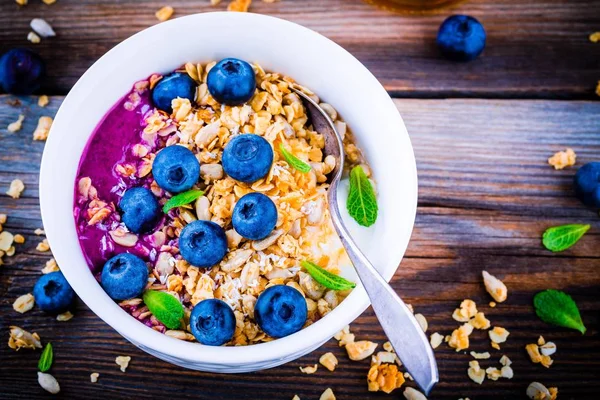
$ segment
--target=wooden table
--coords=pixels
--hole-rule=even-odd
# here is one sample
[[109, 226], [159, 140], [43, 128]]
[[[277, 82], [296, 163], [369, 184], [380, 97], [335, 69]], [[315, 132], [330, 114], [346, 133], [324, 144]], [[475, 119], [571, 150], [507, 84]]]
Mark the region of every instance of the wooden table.
[[[453, 10], [480, 18], [488, 32], [488, 44], [483, 56], [471, 63], [455, 64], [439, 58], [434, 39], [438, 25], [451, 11], [416, 18], [385, 12], [357, 0], [284, 0], [270, 5], [256, 0], [250, 11], [279, 16], [319, 31], [348, 49], [371, 69], [393, 96], [411, 134], [419, 171], [419, 205], [415, 229], [405, 257], [391, 283], [398, 293], [429, 319], [429, 331], [446, 334], [459, 325], [449, 316], [463, 298], [473, 298], [493, 323], [511, 331], [508, 342], [481, 365], [492, 367], [503, 353], [513, 359], [514, 379], [475, 384], [466, 376], [470, 355], [456, 352], [443, 345], [435, 351], [442, 379], [429, 399], [522, 399], [531, 380], [558, 387], [560, 399], [597, 399], [600, 392], [600, 339], [598, 332], [600, 309], [600, 220], [597, 211], [584, 207], [572, 194], [572, 178], [577, 168], [555, 171], [545, 163], [551, 154], [568, 146], [576, 150], [579, 165], [600, 159], [600, 104], [593, 92], [600, 75], [600, 45], [588, 42], [589, 33], [600, 30], [600, 3], [593, 0], [472, 0]], [[95, 399], [118, 398], [271, 399], [316, 399], [329, 386], [339, 399], [370, 399], [401, 398], [400, 390], [392, 395], [366, 392], [366, 375], [370, 362], [351, 362], [333, 339], [317, 351], [285, 366], [252, 374], [218, 375], [185, 370], [155, 359], [129, 344], [80, 302], [74, 319], [60, 323], [36, 309], [22, 315], [12, 311], [12, 301], [32, 288], [50, 254], [34, 250], [41, 238], [33, 233], [41, 224], [38, 199], [38, 168], [44, 144], [30, 140], [39, 115], [54, 115], [68, 89], [95, 60], [119, 41], [155, 23], [154, 11], [167, 3], [177, 9], [174, 17], [225, 8], [225, 3], [213, 9], [206, 1], [60, 0], [51, 7], [34, 0], [24, 9], [7, 0], [0, 5], [0, 52], [16, 46], [34, 47], [26, 41], [29, 21], [36, 16], [49, 20], [59, 35], [34, 46], [48, 62], [49, 76], [42, 91], [52, 96], [48, 108], [37, 107], [35, 97], [21, 98], [17, 105], [13, 96], [0, 96], [0, 212], [10, 215], [4, 229], [25, 235], [26, 241], [0, 270], [0, 333], [4, 343], [13, 324], [35, 331], [55, 346], [55, 362], [52, 372], [63, 388], [59, 397]], [[38, 351], [12, 351], [3, 343], [0, 347], [0, 398], [49, 398], [36, 382]], [[547, 288], [564, 289], [576, 299], [589, 332], [585, 336], [538, 321], [531, 306], [534, 293]], [[556, 255], [541, 247], [541, 234], [547, 227], [567, 223], [591, 223], [592, 229], [574, 248]], [[524, 345], [535, 341], [540, 334], [558, 345], [554, 366], [549, 369], [530, 363]], [[480, 276], [483, 268], [503, 279], [509, 289], [508, 300], [492, 310]], [[384, 343], [385, 338], [370, 309], [351, 325], [358, 338]], [[315, 375], [302, 375], [297, 367], [314, 364], [325, 351], [334, 351], [341, 363], [333, 374], [321, 368]], [[21, 178], [27, 186], [22, 198], [15, 201], [4, 194], [13, 178]], [[474, 332], [470, 350], [491, 351], [485, 332]], [[23, 130], [10, 134], [5, 127], [21, 113], [26, 115]], [[120, 372], [114, 360], [117, 355], [129, 355], [133, 357], [127, 373]], [[100, 372], [99, 383], [90, 384], [89, 373]], [[210, 40], [211, 33], [198, 33], [199, 40]]]

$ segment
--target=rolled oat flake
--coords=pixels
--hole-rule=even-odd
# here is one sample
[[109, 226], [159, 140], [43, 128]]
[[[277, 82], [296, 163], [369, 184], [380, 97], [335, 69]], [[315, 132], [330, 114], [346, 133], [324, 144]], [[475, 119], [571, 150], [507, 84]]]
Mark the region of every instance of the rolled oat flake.
[[56, 36], [55, 32], [48, 22], [43, 19], [39, 18], [34, 18], [30, 23], [31, 28], [38, 34], [44, 38]]
[[56, 394], [60, 392], [60, 388], [59, 384], [55, 378], [51, 374], [40, 372], [38, 372], [38, 382], [42, 388], [49, 392], [49, 393]]

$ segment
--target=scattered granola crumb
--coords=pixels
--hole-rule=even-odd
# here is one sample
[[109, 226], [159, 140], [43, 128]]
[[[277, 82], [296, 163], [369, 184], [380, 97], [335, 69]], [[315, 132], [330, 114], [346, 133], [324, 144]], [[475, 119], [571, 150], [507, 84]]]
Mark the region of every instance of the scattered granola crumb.
[[444, 336], [440, 334], [437, 331], [430, 336], [430, 343], [433, 349], [436, 349], [441, 344], [444, 339]]
[[552, 387], [548, 388], [548, 390], [550, 393], [550, 400], [556, 400], [557, 398], [558, 393], [558, 389], [555, 387]]
[[575, 165], [576, 161], [576, 153], [570, 148], [568, 148], [564, 151], [560, 151], [554, 154], [552, 157], [548, 158], [548, 164], [554, 167], [555, 170], [561, 170], [567, 167]]
[[39, 236], [40, 235], [45, 235], [45, 231], [43, 229], [37, 228], [34, 232], [35, 234]]
[[128, 366], [130, 361], [131, 361], [131, 357], [129, 356], [117, 356], [115, 360], [116, 364], [120, 366], [120, 370], [123, 372], [125, 372]]
[[505, 355], [503, 355], [499, 361], [501, 365], [506, 366], [508, 366], [512, 364], [512, 361]]
[[48, 242], [47, 239], [43, 239], [42, 242], [38, 243], [37, 247], [36, 245], [36, 250], [42, 252], [46, 252], [50, 250], [50, 247]]
[[53, 4], [58, 0], [42, 0], [45, 4], [49, 5]]
[[168, 6], [164, 6], [155, 13], [156, 18], [160, 21], [162, 22], [167, 20], [170, 19], [174, 12], [174, 11], [173, 7]]
[[477, 353], [478, 352], [471, 351], [470, 354], [473, 358], [478, 359], [489, 359], [491, 356], [489, 352]]
[[331, 388], [327, 388], [322, 394], [321, 393], [320, 400], [336, 400], [336, 398]]
[[14, 236], [10, 232], [6, 231], [2, 231], [1, 233], [0, 231], [0, 250], [4, 251], [5, 252], [9, 251], [13, 244], [14, 240]]
[[73, 318], [74, 315], [69, 311], [67, 311], [63, 313], [57, 315], [56, 320], [60, 322], [64, 322], [68, 321]]
[[30, 31], [27, 36], [27, 40], [34, 44], [37, 44], [41, 42], [41, 39], [39, 35], [32, 31]]
[[385, 363], [389, 363], [391, 364], [396, 363], [401, 366], [401, 363], [399, 359], [394, 352], [380, 351], [375, 355], [371, 357], [371, 365], [379, 365]]
[[548, 368], [552, 365], [553, 361], [549, 355], [540, 354], [540, 347], [536, 343], [526, 344], [525, 348], [530, 358], [533, 363], [541, 363], [542, 366]]
[[540, 335], [538, 339], [537, 344], [540, 346], [544, 345], [546, 342], [543, 336]]
[[314, 364], [313, 366], [299, 367], [300, 371], [305, 374], [313, 374], [317, 371], [318, 367], [318, 364]]
[[488, 331], [489, 336], [492, 342], [497, 344], [505, 342], [510, 333], [510, 332], [505, 329], [501, 327], [494, 327], [492, 330]]
[[210, 0], [211, 4], [212, 5], [214, 6], [219, 4], [222, 1], [220, 0]]
[[47, 273], [55, 272], [60, 270], [54, 258], [52, 258], [46, 262], [45, 266], [42, 270], [41, 272], [44, 274], [49, 274]]
[[16, 3], [21, 6], [27, 5], [28, 0], [16, 0]]
[[417, 390], [411, 387], [406, 387], [403, 393], [405, 399], [410, 400], [427, 400], [426, 396]]
[[489, 305], [491, 308], [495, 308], [497, 304], [496, 302], [492, 301], [489, 303]]
[[42, 349], [41, 340], [37, 333], [31, 333], [17, 326], [10, 326], [9, 338], [8, 343], [9, 348], [13, 349], [17, 351], [23, 348], [35, 349], [37, 348]]
[[363, 341], [352, 342], [347, 344], [345, 347], [349, 357], [351, 360], [356, 361], [363, 360], [372, 355], [375, 350], [378, 344], [370, 341], [363, 340]]
[[14, 179], [11, 183], [9, 189], [6, 193], [8, 195], [14, 199], [18, 199], [24, 190], [25, 188], [24, 182], [19, 179]]
[[53, 120], [50, 116], [43, 116], [38, 119], [38, 124], [33, 134], [33, 141], [44, 141], [47, 139]]
[[405, 371], [403, 375], [407, 380], [414, 381], [414, 378], [409, 374], [411, 373], [406, 372]]
[[594, 32], [589, 35], [589, 40], [594, 43], [596, 43], [600, 41], [600, 32]]
[[44, 107], [49, 104], [49, 97], [46, 95], [40, 95], [38, 99], [38, 106], [43, 107]]
[[9, 124], [7, 127], [8, 132], [14, 133], [15, 132], [19, 131], [22, 127], [22, 123], [24, 120], [25, 116], [22, 114], [20, 114], [17, 119], [17, 120]]
[[597, 84], [596, 89], [595, 91], [596, 95], [600, 96], [600, 79]]
[[551, 356], [552, 355], [556, 352], [557, 348], [555, 344], [552, 342], [547, 342], [540, 346], [540, 351], [543, 355], [547, 356]]
[[394, 351], [393, 347], [389, 341], [385, 342], [382, 346], [384, 350], [390, 352], [394, 352]]
[[405, 379], [401, 371], [399, 371], [397, 366], [393, 364], [383, 364], [379, 365], [372, 365], [367, 376], [368, 390], [372, 392], [377, 391], [382, 391], [389, 394], [394, 390], [401, 387], [405, 380]]
[[486, 375], [485, 370], [481, 369], [481, 368], [478, 361], [474, 360], [473, 360], [469, 362], [468, 374], [469, 378], [475, 382], [476, 383], [481, 384], [484, 380]]
[[243, 12], [247, 12], [250, 6], [252, 0], [233, 0], [228, 6], [227, 10], [230, 11]]
[[35, 18], [31, 20], [30, 25], [33, 31], [43, 38], [53, 37], [57, 35], [56, 34], [51, 25], [45, 20], [41, 18]]
[[47, 391], [52, 394], [56, 394], [60, 392], [60, 388], [59, 384], [55, 378], [51, 374], [40, 372], [38, 372], [38, 382], [41, 387]]
[[469, 322], [474, 328], [479, 329], [489, 329], [490, 327], [490, 322], [485, 316], [483, 312], [478, 312]]
[[486, 290], [493, 298], [496, 302], [500, 303], [506, 300], [507, 296], [507, 288], [505, 284], [494, 276], [490, 274], [486, 271], [482, 271], [482, 274]]
[[414, 316], [419, 324], [424, 333], [425, 332], [426, 332], [428, 328], [428, 323], [426, 319], [422, 314], [418, 313], [419, 314], [414, 314]]
[[457, 352], [469, 348], [469, 336], [473, 330], [473, 326], [468, 323], [466, 323], [461, 326], [453, 331], [447, 344], [452, 348], [456, 349]]
[[338, 360], [332, 352], [327, 352], [320, 357], [319, 362], [322, 365], [327, 369], [332, 372], [333, 372], [338, 364]]
[[294, 400], [301, 400], [299, 396], [297, 395], [293, 395], [295, 396], [291, 399]]
[[26, 312], [31, 310], [34, 306], [35, 302], [34, 296], [30, 293], [18, 297], [14, 302], [13, 305], [13, 309], [17, 312], [21, 313], [22, 314]]
[[491, 343], [491, 347], [497, 350], [500, 350], [500, 347], [498, 343], [492, 342]]
[[0, 214], [0, 224], [2, 224], [6, 223], [7, 219], [7, 214]]
[[485, 370], [487, 378], [490, 380], [497, 381], [501, 376], [501, 372], [498, 368], [492, 367], [490, 367]]
[[95, 383], [97, 382], [100, 375], [100, 374], [95, 372], [90, 374], [90, 379], [91, 383]]
[[20, 234], [16, 234], [15, 236], [14, 234], [14, 243], [21, 244], [23, 244], [25, 242], [25, 238], [24, 236]]
[[[542, 384], [538, 382], [531, 382], [527, 388], [526, 393], [529, 398], [535, 400], [555, 400], [559, 391], [555, 388], [548, 389]], [[554, 389], [551, 394], [550, 389]]]
[[475, 316], [477, 312], [477, 310], [475, 302], [469, 299], [466, 299], [461, 302], [460, 308], [455, 309], [452, 315], [453, 319], [459, 322], [468, 322], [471, 318]]

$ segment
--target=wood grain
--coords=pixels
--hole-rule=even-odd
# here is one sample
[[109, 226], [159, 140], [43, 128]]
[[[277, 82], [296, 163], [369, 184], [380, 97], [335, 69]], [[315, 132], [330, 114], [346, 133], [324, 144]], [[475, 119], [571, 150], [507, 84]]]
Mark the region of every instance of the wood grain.
[[[559, 387], [560, 399], [592, 400], [600, 391], [600, 339], [598, 335], [600, 276], [600, 220], [596, 211], [584, 207], [572, 196], [571, 183], [575, 168], [556, 172], [546, 164], [546, 157], [568, 145], [578, 153], [578, 165], [594, 160], [600, 153], [600, 103], [589, 102], [457, 100], [395, 100], [413, 140], [419, 171], [419, 204], [416, 225], [406, 256], [392, 281], [393, 287], [429, 320], [429, 332], [449, 333], [459, 325], [449, 316], [463, 298], [474, 299], [494, 325], [503, 326], [512, 333], [500, 352], [491, 349], [485, 332], [477, 331], [472, 336], [471, 350], [492, 352], [492, 358], [480, 364], [495, 367], [502, 353], [512, 358], [515, 378], [476, 385], [467, 378], [468, 354], [456, 353], [445, 345], [435, 350], [442, 380], [429, 399], [455, 400], [461, 397], [492, 400], [525, 398], [525, 389], [532, 380]], [[20, 107], [9, 106], [14, 98], [0, 95], [0, 213], [10, 214], [4, 229], [26, 235], [26, 241], [0, 270], [0, 333], [5, 341], [9, 325], [15, 324], [39, 333], [44, 341], [52, 341], [57, 356], [52, 372], [63, 387], [58, 397], [96, 399], [119, 398], [272, 399], [290, 400], [296, 393], [303, 399], [318, 399], [324, 388], [332, 387], [339, 400], [399, 398], [401, 394], [368, 393], [366, 389], [367, 361], [351, 362], [333, 340], [315, 352], [285, 366], [252, 374], [218, 375], [189, 371], [158, 360], [133, 347], [80, 303], [75, 318], [61, 324], [36, 309], [21, 316], [10, 307], [15, 298], [30, 291], [49, 255], [37, 252], [34, 247], [42, 239], [32, 232], [41, 225], [37, 196], [37, 172], [44, 143], [32, 143], [31, 134], [40, 115], [53, 115], [62, 98], [55, 96], [47, 109], [40, 109], [32, 98], [24, 98]], [[39, 352], [25, 351], [15, 352], [0, 344], [0, 398], [47, 398], [35, 379]], [[546, 288], [564, 289], [576, 299], [589, 332], [585, 335], [544, 324], [535, 317], [531, 299], [535, 293]], [[562, 253], [553, 254], [542, 249], [539, 237], [547, 226], [572, 222], [592, 224], [592, 229], [576, 246]], [[530, 363], [524, 350], [525, 344], [534, 342], [540, 334], [558, 345], [554, 366], [549, 369]], [[503, 279], [509, 289], [509, 300], [493, 309], [479, 277], [483, 268]], [[370, 309], [351, 325], [358, 338], [382, 343], [386, 340]], [[314, 364], [325, 351], [334, 351], [341, 364], [333, 374], [321, 368], [315, 375], [302, 375], [297, 367]], [[14, 201], [3, 194], [14, 177], [21, 177], [27, 185], [23, 198]], [[26, 117], [23, 130], [11, 135], [4, 127], [24, 110]], [[127, 373], [120, 372], [113, 359], [122, 353], [133, 357]], [[101, 373], [97, 384], [89, 382], [90, 372]]]
[[[471, 0], [437, 14], [416, 17], [390, 13], [358, 0], [284, 0], [271, 4], [255, 0], [250, 8], [253, 12], [281, 17], [316, 30], [346, 48], [368, 67], [390, 92], [399, 97], [492, 97], [593, 99], [596, 82], [600, 79], [600, 45], [589, 42], [588, 35], [600, 28], [600, 2], [593, 0]], [[103, 54], [119, 42], [139, 31], [157, 23], [153, 13], [167, 3], [176, 9], [174, 17], [226, 9], [227, 0], [215, 7], [210, 6], [208, 0], [145, 0], [60, 0], [51, 7], [34, 0], [28, 6], [19, 8], [13, 0], [0, 2], [0, 52], [16, 46], [32, 47], [39, 51], [48, 62], [49, 78], [42, 90], [49, 94], [65, 94], [88, 67]], [[488, 37], [486, 50], [478, 60], [468, 63], [453, 63], [441, 58], [434, 43], [439, 24], [451, 13], [466, 13], [479, 18], [486, 28]], [[54, 26], [58, 36], [33, 46], [26, 40], [30, 19], [42, 16]], [[204, 32], [198, 27], [198, 40], [207, 40], [220, 32]]]

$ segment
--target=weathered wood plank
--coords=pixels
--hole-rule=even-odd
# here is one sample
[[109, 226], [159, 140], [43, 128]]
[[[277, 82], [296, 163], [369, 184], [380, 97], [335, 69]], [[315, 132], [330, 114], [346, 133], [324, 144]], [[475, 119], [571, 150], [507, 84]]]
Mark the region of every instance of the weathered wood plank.
[[[593, 0], [539, 0], [526, 2], [515, 0], [471, 0], [438, 14], [418, 17], [390, 13], [358, 0], [307, 0], [299, 1], [285, 0], [272, 4], [255, 0], [250, 11], [288, 19], [320, 32], [345, 47], [365, 64], [393, 94], [404, 97], [454, 97], [475, 96], [479, 97], [594, 98], [594, 88], [600, 76], [600, 46], [590, 42], [586, 37], [600, 26], [600, 3]], [[62, 0], [51, 6], [35, 1], [20, 9], [14, 2], [4, 1], [0, 6], [0, 52], [16, 46], [36, 47], [48, 62], [49, 77], [43, 90], [53, 94], [64, 94], [93, 62], [120, 41], [145, 28], [157, 23], [153, 13], [166, 2], [155, 0], [140, 1], [132, 0]], [[471, 63], [453, 63], [440, 58], [435, 45], [435, 37], [439, 24], [449, 13], [468, 13], [481, 20], [485, 26], [488, 34], [487, 48], [481, 58]], [[56, 29], [58, 36], [34, 46], [26, 40], [30, 20], [35, 17], [45, 17]], [[226, 9], [227, 0], [216, 7], [210, 6], [208, 1], [169, 0], [176, 11], [175, 17], [197, 13]], [[219, 32], [205, 32], [199, 27], [197, 40], [210, 40], [210, 36]]]
[[[470, 356], [442, 346], [436, 351], [442, 380], [430, 399], [484, 398], [493, 400], [523, 398], [526, 386], [533, 380], [559, 387], [561, 399], [596, 399], [600, 386], [596, 378], [600, 371], [599, 315], [600, 221], [596, 211], [581, 206], [571, 193], [571, 179], [576, 169], [555, 171], [545, 164], [546, 157], [568, 145], [576, 150], [582, 164], [600, 155], [600, 104], [587, 102], [452, 100], [396, 100], [413, 140], [419, 170], [420, 198], [416, 226], [406, 256], [392, 282], [395, 289], [429, 320], [429, 332], [449, 333], [458, 325], [449, 315], [463, 298], [473, 298], [495, 325], [506, 327], [512, 333], [500, 352], [491, 350], [485, 332], [474, 332], [470, 350], [491, 352], [494, 358], [481, 364], [492, 367], [503, 353], [513, 359], [514, 379], [476, 385], [467, 378], [466, 371]], [[53, 115], [62, 98], [53, 98], [48, 109], [39, 109], [32, 98], [22, 99], [22, 107], [11, 107], [6, 96], [0, 96], [0, 211], [10, 214], [4, 229], [26, 235], [26, 241], [0, 270], [0, 332], [4, 336], [12, 323], [38, 332], [45, 341], [53, 341], [57, 360], [52, 371], [60, 382], [64, 398], [153, 398], [171, 396], [182, 398], [291, 399], [294, 395], [315, 400], [326, 387], [332, 387], [339, 399], [382, 399], [390, 396], [366, 392], [368, 361], [352, 363], [334, 341], [298, 361], [264, 372], [231, 376], [208, 374], [185, 370], [154, 359], [130, 345], [80, 303], [74, 320], [60, 324], [36, 309], [22, 316], [10, 307], [16, 297], [30, 290], [49, 255], [34, 250], [41, 238], [32, 232], [41, 225], [37, 199], [37, 174], [43, 143], [31, 143], [31, 133], [40, 114]], [[0, 391], [3, 398], [42, 398], [46, 395], [36, 384], [37, 353], [11, 350], [0, 344]], [[590, 333], [584, 335], [547, 325], [536, 319], [532, 306], [532, 295], [546, 288], [560, 288], [574, 295]], [[540, 235], [547, 226], [569, 222], [590, 223], [593, 229], [573, 248], [557, 255], [541, 248]], [[558, 344], [555, 364], [549, 369], [530, 363], [524, 351], [525, 344], [533, 342], [540, 334]], [[489, 298], [481, 283], [480, 272], [483, 268], [501, 277], [509, 287], [509, 301], [493, 309], [488, 306]], [[370, 309], [351, 326], [357, 337], [382, 343], [385, 339]], [[326, 351], [333, 351], [341, 362], [334, 374], [322, 369], [313, 375], [301, 375], [297, 367], [312, 364]], [[24, 177], [27, 188], [22, 199], [14, 200], [4, 195], [9, 182], [15, 177]], [[24, 109], [27, 115], [22, 131], [10, 135], [5, 128]], [[134, 357], [127, 373], [121, 373], [113, 359], [122, 353]], [[99, 383], [90, 384], [89, 373], [100, 372]]]

